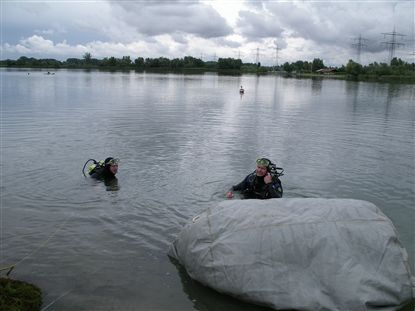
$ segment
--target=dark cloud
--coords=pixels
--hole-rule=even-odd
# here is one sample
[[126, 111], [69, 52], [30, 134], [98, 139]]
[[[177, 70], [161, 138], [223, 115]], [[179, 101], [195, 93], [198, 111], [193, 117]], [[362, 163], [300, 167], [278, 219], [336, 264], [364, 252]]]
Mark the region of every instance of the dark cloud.
[[166, 2], [152, 1], [150, 2], [110, 2], [115, 8], [119, 8], [113, 12], [118, 18], [123, 19], [129, 26], [133, 26], [139, 33], [151, 36], [180, 32], [190, 34], [204, 38], [212, 38], [230, 35], [233, 31], [224, 18], [219, 15], [211, 6], [196, 2], [170, 1]]
[[99, 29], [95, 29], [87, 26], [87, 22], [94, 11], [89, 9], [95, 5], [90, 3], [80, 3], [77, 7], [69, 2], [56, 2], [50, 3], [46, 2], [6, 2], [2, 3], [2, 13], [3, 41], [12, 44], [18, 43], [21, 39], [29, 37], [33, 35], [41, 35], [48, 39], [59, 42], [65, 41], [73, 44], [82, 44], [96, 40], [107, 40], [108, 36]]
[[2, 2], [1, 6], [2, 6], [1, 22], [3, 30], [2, 33], [2, 39], [4, 42], [17, 43], [20, 39], [33, 35], [33, 29], [40, 29], [45, 26], [45, 24], [40, 17], [40, 12], [48, 10], [48, 5], [44, 4], [37, 5], [32, 3], [24, 3]]
[[[329, 4], [313, 3], [313, 8], [300, 6], [294, 3], [275, 3], [271, 2], [266, 5], [267, 10], [273, 15], [275, 20], [284, 27], [286, 37], [299, 38], [316, 42], [320, 44], [337, 44], [341, 41], [341, 37], [345, 35], [342, 28], [343, 23], [347, 16], [340, 10], [332, 10]], [[349, 14], [346, 19], [350, 19]]]
[[273, 41], [273, 45], [279, 49], [285, 49], [287, 46], [287, 42], [282, 38], [278, 38], [274, 40]]
[[[248, 7], [255, 9], [259, 9], [259, 10], [263, 9], [265, 3], [270, 2], [270, 1], [252, 0], [246, 0], [245, 2]], [[270, 0], [272, 1], [276, 1], [274, 0]]]
[[[381, 43], [392, 40], [392, 36], [382, 37], [382, 32], [392, 33], [394, 27], [409, 35], [414, 34], [414, 3], [407, 1], [376, 2], [372, 1], [350, 1], [346, 2], [340, 1], [296, 2], [262, 1], [252, 1], [254, 10], [247, 12], [241, 12], [238, 24], [243, 35], [253, 40], [273, 35], [283, 42], [290, 38], [294, 38], [309, 41], [317, 48], [331, 46], [348, 50], [356, 49], [353, 44], [357, 42], [359, 36], [367, 40], [363, 41], [363, 47], [365, 51], [374, 53], [389, 49], [388, 45]], [[396, 36], [395, 39], [404, 42], [405, 38]]]
[[278, 25], [273, 16], [267, 15], [263, 13], [257, 13], [249, 11], [241, 11], [237, 22], [237, 26], [242, 36], [246, 37], [249, 41], [253, 40], [257, 40], [259, 38], [273, 38], [280, 37], [282, 33], [283, 29]]
[[187, 44], [188, 42], [188, 40], [186, 36], [182, 33], [171, 33], [170, 35], [173, 40], [177, 43], [182, 44]]
[[238, 48], [242, 46], [243, 45], [239, 42], [234, 41], [229, 39], [221, 38], [217, 38], [216, 40], [215, 38], [215, 43], [220, 46], [232, 48]]

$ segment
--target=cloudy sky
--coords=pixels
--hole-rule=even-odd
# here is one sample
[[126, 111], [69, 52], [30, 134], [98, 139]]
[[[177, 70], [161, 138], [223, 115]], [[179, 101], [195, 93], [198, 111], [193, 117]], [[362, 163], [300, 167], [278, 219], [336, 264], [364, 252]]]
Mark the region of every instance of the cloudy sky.
[[95, 58], [130, 56], [133, 60], [138, 57], [155, 57], [180, 58], [189, 55], [208, 61], [223, 57], [241, 58], [245, 63], [258, 61], [267, 65], [281, 64], [287, 61], [322, 59], [326, 65], [345, 65], [349, 59], [358, 60], [357, 47], [361, 41], [360, 61], [365, 64], [376, 61], [387, 62], [390, 55], [390, 47], [395, 46], [394, 55], [410, 62], [414, 62], [415, 1], [369, 0], [328, 1], [226, 0], [148, 1], [140, 0], [97, 1], [55, 0], [51, 1], [15, 0], [1, 0], [1, 59], [16, 59], [21, 56], [65, 60], [70, 57], [81, 58], [87, 51]]

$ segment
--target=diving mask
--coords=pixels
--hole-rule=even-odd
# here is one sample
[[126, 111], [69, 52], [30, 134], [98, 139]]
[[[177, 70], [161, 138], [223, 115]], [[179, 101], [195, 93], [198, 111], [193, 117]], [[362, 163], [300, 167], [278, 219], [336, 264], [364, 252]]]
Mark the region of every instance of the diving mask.
[[259, 158], [261, 159], [257, 159], [256, 162], [257, 165], [267, 167], [270, 165], [270, 161], [269, 160], [264, 158]]
[[118, 158], [114, 158], [112, 159], [107, 162], [107, 165], [119, 165], [120, 160]]

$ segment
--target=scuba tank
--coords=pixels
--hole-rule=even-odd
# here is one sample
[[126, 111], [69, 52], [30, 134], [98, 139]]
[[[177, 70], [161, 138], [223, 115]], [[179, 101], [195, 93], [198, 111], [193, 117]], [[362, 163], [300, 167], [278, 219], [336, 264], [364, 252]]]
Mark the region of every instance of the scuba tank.
[[94, 159], [88, 159], [85, 163], [82, 170], [83, 175], [86, 177], [85, 170], [88, 164], [88, 163], [92, 162], [92, 164], [88, 166], [88, 173], [90, 176], [97, 172], [98, 171], [103, 169], [107, 166], [116, 165], [118, 165], [119, 161], [119, 159], [117, 158], [109, 157], [104, 160], [97, 161]]
[[105, 161], [101, 160], [97, 162], [94, 162], [92, 165], [88, 166], [88, 174], [91, 175], [99, 169], [105, 166], [104, 162]]
[[94, 173], [99, 169], [105, 166], [104, 160], [97, 161], [94, 159], [90, 159], [86, 161], [83, 167], [82, 172], [85, 177], [87, 176], [85, 173], [85, 168], [86, 168], [88, 163], [91, 162], [92, 162], [92, 164], [88, 166], [88, 175], [90, 176]]

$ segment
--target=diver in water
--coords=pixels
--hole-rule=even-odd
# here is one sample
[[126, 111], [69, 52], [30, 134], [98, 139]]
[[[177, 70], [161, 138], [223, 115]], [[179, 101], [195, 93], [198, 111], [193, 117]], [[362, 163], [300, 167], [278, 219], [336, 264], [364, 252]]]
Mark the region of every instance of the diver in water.
[[84, 171], [86, 166], [88, 162], [92, 161], [94, 163], [88, 167], [88, 173], [92, 178], [103, 181], [107, 188], [107, 190], [118, 190], [118, 180], [115, 175], [116, 175], [118, 171], [119, 159], [111, 157], [107, 157], [104, 161], [98, 161], [91, 159], [86, 162], [84, 166], [83, 171], [84, 175], [86, 176]]
[[282, 185], [279, 177], [283, 175], [283, 168], [278, 168], [268, 159], [264, 158], [256, 159], [256, 170], [252, 173], [245, 177], [243, 181], [238, 184], [233, 186], [226, 194], [226, 198], [233, 198], [233, 191], [241, 191], [241, 194], [247, 199], [259, 199], [282, 198], [283, 192]]

